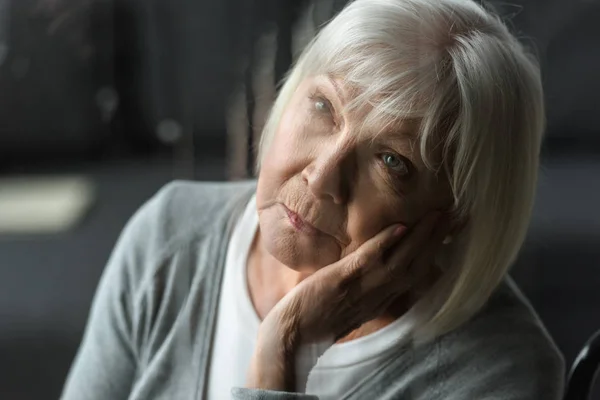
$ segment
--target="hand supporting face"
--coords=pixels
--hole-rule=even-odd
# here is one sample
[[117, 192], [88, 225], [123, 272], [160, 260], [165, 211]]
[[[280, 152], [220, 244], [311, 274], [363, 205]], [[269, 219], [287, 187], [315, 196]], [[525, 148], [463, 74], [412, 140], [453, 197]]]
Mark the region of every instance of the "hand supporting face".
[[295, 353], [300, 345], [331, 338], [338, 338], [364, 323], [381, 315], [397, 297], [437, 275], [433, 261], [435, 253], [450, 230], [448, 220], [438, 211], [426, 215], [410, 232], [404, 226], [396, 224], [388, 227], [366, 242], [355, 251], [337, 262], [321, 269], [299, 284], [276, 304], [261, 324], [258, 338], [247, 381], [247, 387], [286, 391], [294, 391], [294, 367]]

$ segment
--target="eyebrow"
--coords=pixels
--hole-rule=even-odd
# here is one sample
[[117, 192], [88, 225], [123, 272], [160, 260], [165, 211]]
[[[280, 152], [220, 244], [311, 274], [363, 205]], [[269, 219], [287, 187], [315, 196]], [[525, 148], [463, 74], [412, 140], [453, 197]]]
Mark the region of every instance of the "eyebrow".
[[391, 132], [383, 132], [370, 140], [372, 144], [378, 143], [382, 144], [385, 143], [389, 144], [392, 148], [400, 148], [404, 149], [408, 146], [412, 151], [417, 145], [416, 137], [410, 132], [403, 130], [398, 130]]
[[345, 102], [345, 97], [341, 87], [340, 86], [336, 80], [331, 74], [326, 74], [327, 79], [333, 87], [339, 99], [343, 102]]
[[418, 139], [418, 128], [410, 125], [410, 122], [406, 122], [402, 124], [404, 126], [396, 126], [392, 125], [392, 126], [382, 131], [382, 134], [386, 134], [386, 133], [390, 135], [392, 139], [397, 139], [397, 135], [398, 136], [404, 137], [412, 139]]
[[376, 133], [374, 138], [371, 139], [374, 141], [385, 141], [393, 143], [398, 143], [405, 144], [408, 140], [414, 144], [418, 143], [418, 134], [416, 130], [411, 127], [403, 126], [399, 126], [393, 124], [389, 126]]
[[[399, 142], [404, 143], [408, 140], [413, 141], [417, 139], [417, 135], [414, 129], [401, 128], [393, 127], [393, 124], [392, 127], [388, 127], [379, 133], [374, 140], [388, 140], [392, 142]], [[328, 81], [333, 87], [335, 91], [338, 98], [344, 103], [346, 100], [343, 91], [341, 87], [337, 81], [334, 76], [328, 73], [326, 77]]]

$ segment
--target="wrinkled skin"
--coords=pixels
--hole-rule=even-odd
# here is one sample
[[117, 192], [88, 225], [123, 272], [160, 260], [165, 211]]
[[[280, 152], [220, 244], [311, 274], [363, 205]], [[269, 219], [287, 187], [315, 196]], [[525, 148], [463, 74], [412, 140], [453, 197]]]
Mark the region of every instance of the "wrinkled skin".
[[[346, 91], [334, 80], [322, 76], [306, 80], [300, 85], [283, 115], [271, 146], [263, 160], [257, 188], [257, 205], [260, 222], [260, 238], [263, 246], [277, 261], [289, 268], [299, 272], [311, 273], [344, 257], [390, 224], [401, 223], [410, 227], [429, 211], [445, 209], [452, 203], [452, 195], [446, 179], [425, 168], [419, 154], [415, 122], [399, 122], [379, 133], [385, 127], [375, 126], [359, 135], [358, 131], [367, 110], [359, 110], [351, 114], [344, 114], [342, 108], [351, 94]], [[290, 225], [285, 206], [322, 232], [316, 235], [307, 235], [298, 232]]]
[[248, 258], [248, 282], [253, 304], [263, 321], [248, 381], [249, 386], [284, 390], [290, 386], [290, 361], [298, 344], [328, 337], [352, 339], [368, 334], [388, 324], [404, 312], [409, 305], [401, 296], [412, 288], [433, 282], [438, 273], [432, 267], [434, 252], [453, 226], [445, 211], [452, 205], [452, 195], [447, 178], [426, 168], [420, 156], [416, 121], [400, 121], [392, 126], [371, 126], [359, 132], [368, 108], [346, 112], [343, 107], [354, 94], [331, 77], [319, 76], [304, 81], [298, 88], [285, 110], [270, 147], [263, 158], [256, 197], [259, 220], [259, 228]]

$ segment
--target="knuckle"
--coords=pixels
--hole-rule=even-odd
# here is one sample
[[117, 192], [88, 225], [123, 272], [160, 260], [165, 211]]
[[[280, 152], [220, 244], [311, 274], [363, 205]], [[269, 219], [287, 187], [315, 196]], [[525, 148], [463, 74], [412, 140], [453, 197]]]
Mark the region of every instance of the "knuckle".
[[379, 240], [376, 244], [375, 252], [378, 257], [382, 257], [385, 251], [385, 244], [383, 240]]
[[386, 263], [386, 267], [385, 269], [390, 280], [395, 281], [406, 278], [407, 268], [403, 263], [397, 262], [390, 262]]
[[331, 280], [332, 281], [326, 283], [325, 290], [329, 293], [331, 293], [333, 298], [337, 301], [341, 300], [347, 296], [349, 291], [349, 283], [351, 280], [351, 275], [347, 273], [346, 274], [342, 273], [336, 275], [335, 279]]
[[354, 264], [355, 268], [359, 269], [363, 268], [367, 266], [369, 262], [369, 258], [368, 255], [363, 252], [359, 252], [353, 260], [352, 264]]
[[363, 264], [359, 260], [355, 259], [353, 259], [349, 261], [350, 262], [346, 265], [345, 272], [345, 277], [349, 278], [358, 275], [362, 268], [363, 268]]

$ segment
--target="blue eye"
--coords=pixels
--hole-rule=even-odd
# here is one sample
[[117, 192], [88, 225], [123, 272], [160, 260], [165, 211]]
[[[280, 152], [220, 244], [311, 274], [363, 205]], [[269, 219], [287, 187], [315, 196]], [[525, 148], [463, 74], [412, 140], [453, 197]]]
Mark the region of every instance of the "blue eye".
[[394, 154], [389, 153], [385, 153], [380, 156], [385, 166], [389, 168], [402, 175], [406, 175], [409, 173], [409, 169], [407, 163], [400, 157]]
[[325, 101], [321, 99], [316, 99], [314, 102], [314, 106], [317, 111], [320, 112], [329, 112], [329, 106], [326, 101]]

